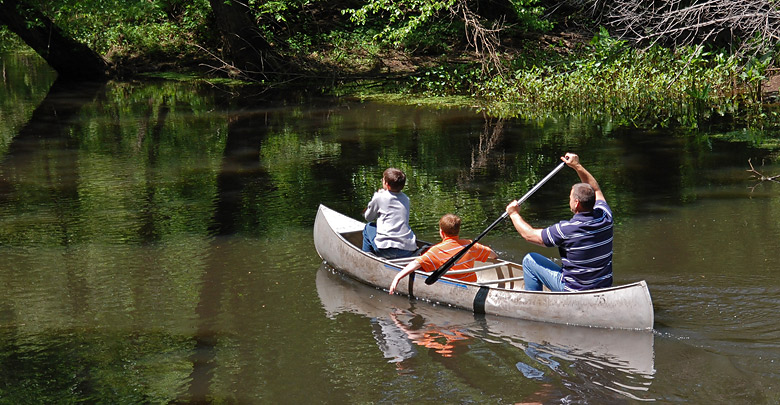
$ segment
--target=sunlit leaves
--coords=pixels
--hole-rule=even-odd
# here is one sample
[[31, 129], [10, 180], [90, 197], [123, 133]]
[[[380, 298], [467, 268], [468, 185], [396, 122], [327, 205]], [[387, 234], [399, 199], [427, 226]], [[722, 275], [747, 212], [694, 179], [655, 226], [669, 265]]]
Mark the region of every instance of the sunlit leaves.
[[125, 55], [140, 52], [155, 54], [160, 52], [179, 53], [193, 50], [191, 43], [193, 37], [207, 35], [204, 31], [210, 9], [207, 0], [196, 0], [192, 1], [170, 0], [147, 1], [139, 0], [124, 1], [120, 0], [54, 0], [45, 3], [43, 10], [54, 22], [76, 40], [103, 54], [120, 52]]
[[[753, 58], [743, 70], [736, 58], [721, 52], [706, 51], [701, 47], [680, 48], [676, 52], [658, 46], [641, 52], [628, 47], [625, 41], [611, 37], [603, 27], [584, 50], [553, 65], [544, 55], [538, 63], [517, 59], [510, 75], [494, 75], [485, 71], [477, 64], [449, 64], [421, 70], [419, 74], [410, 79], [410, 90], [432, 96], [467, 94], [484, 101], [487, 109], [499, 116], [521, 116], [531, 119], [544, 119], [561, 113], [586, 116], [611, 116], [619, 125], [640, 126], [679, 126], [695, 128], [715, 114], [723, 115], [746, 114], [748, 121], [770, 117], [769, 113], [751, 112], [760, 102], [754, 91], [745, 93], [742, 88], [742, 82], [756, 90], [762, 79], [770, 58]], [[740, 106], [749, 108], [740, 110]]]
[[456, 0], [413, 0], [401, 3], [390, 0], [372, 0], [359, 9], [344, 9], [342, 13], [349, 15], [352, 21], [363, 26], [376, 17], [387, 22], [385, 26], [374, 38], [386, 41], [394, 45], [399, 45], [408, 37], [421, 26], [436, 17], [443, 10], [447, 10], [455, 4]]
[[[389, 0], [370, 0], [360, 8], [341, 10], [344, 14], [349, 15], [351, 20], [360, 25], [373, 25], [380, 21], [383, 27], [380, 32], [374, 38], [396, 46], [400, 45], [410, 37], [423, 30], [430, 30], [431, 26], [442, 19], [448, 21], [451, 17], [449, 10], [455, 6], [458, 0], [413, 0], [401, 2]], [[510, 2], [516, 14], [514, 17], [523, 25], [530, 28], [543, 30], [551, 27], [551, 23], [544, 20], [542, 16], [543, 8], [538, 5], [538, 0], [512, 0]], [[473, 9], [479, 9], [475, 5]], [[489, 22], [486, 26], [492, 26]]]

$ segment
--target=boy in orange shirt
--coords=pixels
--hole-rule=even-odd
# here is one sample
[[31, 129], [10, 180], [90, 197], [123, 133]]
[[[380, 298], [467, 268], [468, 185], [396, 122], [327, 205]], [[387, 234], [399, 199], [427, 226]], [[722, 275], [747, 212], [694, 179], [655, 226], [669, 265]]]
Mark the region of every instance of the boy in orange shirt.
[[[426, 253], [407, 264], [396, 276], [390, 286], [389, 293], [393, 295], [399, 281], [417, 269], [421, 269], [426, 272], [433, 272], [472, 241], [458, 238], [462, 219], [455, 214], [446, 214], [439, 221], [439, 230], [442, 242], [431, 247]], [[461, 270], [473, 268], [476, 261], [483, 262], [497, 257], [496, 253], [489, 247], [476, 243], [466, 253], [450, 270]], [[477, 277], [474, 272], [454, 275], [443, 275], [446, 277], [462, 281], [477, 282]]]

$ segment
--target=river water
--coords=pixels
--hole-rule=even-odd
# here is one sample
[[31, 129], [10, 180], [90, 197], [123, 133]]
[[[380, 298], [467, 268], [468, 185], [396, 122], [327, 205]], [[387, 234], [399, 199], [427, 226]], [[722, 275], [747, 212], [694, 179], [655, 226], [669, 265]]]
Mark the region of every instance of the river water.
[[[3, 403], [414, 403], [778, 403], [780, 399], [780, 287], [776, 273], [780, 267], [780, 184], [752, 179], [748, 159], [766, 176], [780, 173], [770, 154], [743, 143], [717, 141], [711, 132], [697, 135], [619, 128], [606, 119], [551, 118], [544, 120], [496, 119], [471, 110], [388, 105], [312, 95], [234, 90], [210, 83], [149, 80], [72, 85], [59, 82], [38, 57], [22, 54], [0, 54], [3, 77], [0, 89], [0, 363], [0, 398]], [[615, 282], [621, 284], [646, 279], [653, 299], [656, 323], [652, 332], [609, 331], [487, 317], [398, 297], [344, 278], [323, 265], [312, 244], [312, 224], [320, 202], [357, 218], [389, 165], [407, 172], [413, 227], [421, 239], [437, 240], [437, 218], [450, 211], [464, 217], [463, 236], [474, 237], [500, 215], [507, 202], [522, 195], [557, 164], [564, 152], [574, 150], [599, 181], [616, 215]], [[538, 228], [568, 217], [568, 192], [577, 175], [565, 168], [526, 202], [525, 218]], [[556, 258], [556, 250], [536, 248], [522, 241], [507, 221], [482, 239], [504, 258], [518, 261], [531, 249]]]

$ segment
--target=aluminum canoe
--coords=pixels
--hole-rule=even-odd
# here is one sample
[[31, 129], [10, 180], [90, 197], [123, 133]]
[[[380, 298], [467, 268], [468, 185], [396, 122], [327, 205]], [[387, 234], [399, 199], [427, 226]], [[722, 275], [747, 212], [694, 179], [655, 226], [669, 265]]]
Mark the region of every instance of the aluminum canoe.
[[[497, 260], [476, 265], [472, 270], [477, 273], [478, 279], [475, 283], [458, 281], [443, 277], [430, 286], [423, 282], [429, 273], [417, 271], [398, 284], [397, 292], [409, 297], [480, 313], [529, 320], [563, 324], [616, 329], [651, 330], [653, 326], [654, 316], [651, 298], [646, 282], [642, 281], [608, 288], [576, 292], [523, 291], [522, 265], [508, 261]], [[351, 218], [321, 204], [316, 215], [313, 234], [315, 247], [319, 255], [327, 265], [356, 280], [386, 291], [395, 276], [410, 259], [386, 260], [361, 251], [363, 222]]]

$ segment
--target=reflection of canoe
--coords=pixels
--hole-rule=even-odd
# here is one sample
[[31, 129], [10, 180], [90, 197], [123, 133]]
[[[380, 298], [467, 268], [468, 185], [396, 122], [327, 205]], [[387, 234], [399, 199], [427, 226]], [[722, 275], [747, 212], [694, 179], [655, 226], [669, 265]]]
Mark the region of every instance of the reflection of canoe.
[[[654, 374], [653, 331], [617, 330], [573, 326], [498, 317], [488, 315], [476, 316], [467, 312], [438, 306], [426, 305], [417, 306], [409, 311], [409, 299], [396, 296], [391, 296], [333, 273], [323, 266], [317, 271], [316, 286], [319, 297], [328, 316], [333, 317], [341, 313], [355, 313], [369, 318], [381, 325], [391, 324], [391, 317], [401, 309], [409, 314], [422, 317], [426, 325], [446, 330], [458, 330], [474, 336], [505, 341], [524, 349], [533, 347], [541, 352], [551, 353], [560, 358], [584, 360], [598, 367], [608, 367], [632, 374], [650, 376]], [[402, 339], [395, 339], [395, 343], [384, 342], [384, 346], [396, 349], [386, 357], [393, 358], [404, 352], [411, 352]], [[385, 332], [385, 337], [389, 339], [393, 334]]]
[[[397, 292], [416, 298], [444, 304], [476, 312], [538, 321], [607, 328], [649, 330], [653, 325], [653, 310], [650, 296], [646, 283], [642, 281], [621, 286], [582, 292], [563, 292], [559, 293], [523, 291], [522, 268], [519, 264], [499, 260], [475, 267], [478, 277], [477, 283], [462, 282], [444, 278], [431, 285], [424, 284], [426, 273], [417, 272], [398, 284]], [[395, 276], [409, 259], [385, 260], [361, 251], [363, 223], [343, 215], [320, 204], [314, 226], [314, 241], [317, 252], [327, 264], [351, 277], [369, 285], [387, 289]]]

